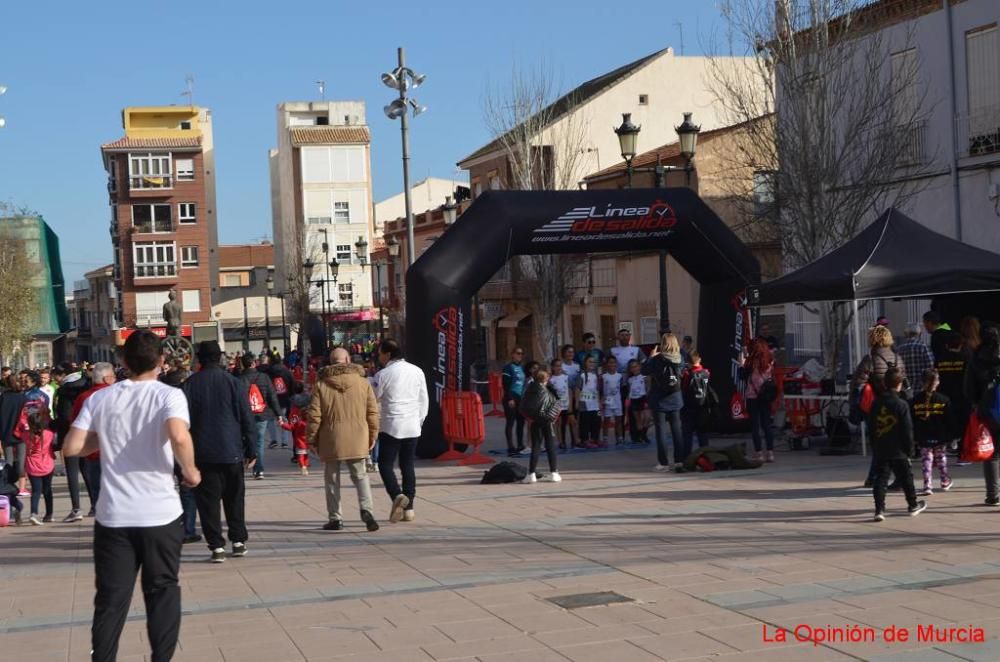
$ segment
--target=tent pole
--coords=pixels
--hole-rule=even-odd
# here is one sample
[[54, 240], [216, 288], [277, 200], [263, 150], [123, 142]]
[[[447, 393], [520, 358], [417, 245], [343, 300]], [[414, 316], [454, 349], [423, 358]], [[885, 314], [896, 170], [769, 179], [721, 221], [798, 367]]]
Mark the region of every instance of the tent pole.
[[[853, 365], [858, 365], [861, 360], [861, 340], [859, 315], [857, 298], [852, 299], [853, 330], [853, 334], [852, 344], [854, 351], [856, 361]], [[863, 422], [860, 427], [860, 433], [863, 457], [867, 456], [866, 426]]]

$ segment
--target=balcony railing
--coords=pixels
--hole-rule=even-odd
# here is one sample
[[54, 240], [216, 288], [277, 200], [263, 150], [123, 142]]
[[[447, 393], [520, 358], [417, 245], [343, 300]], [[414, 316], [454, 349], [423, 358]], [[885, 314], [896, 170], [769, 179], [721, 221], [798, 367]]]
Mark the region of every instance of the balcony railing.
[[1000, 106], [993, 106], [960, 116], [956, 119], [957, 125], [959, 157], [972, 157], [1000, 152]]
[[164, 175], [131, 175], [129, 179], [130, 185], [130, 189], [137, 190], [167, 189], [172, 188], [173, 179], [170, 174]]
[[133, 233], [152, 234], [158, 234], [174, 232], [175, 228], [172, 221], [164, 221], [137, 222], [133, 224]]
[[134, 278], [155, 278], [172, 277], [176, 276], [177, 270], [176, 262], [156, 262], [152, 263], [135, 264]]
[[926, 121], [921, 120], [903, 126], [895, 127], [896, 137], [899, 148], [897, 166], [921, 165], [926, 161], [925, 148], [927, 128]]

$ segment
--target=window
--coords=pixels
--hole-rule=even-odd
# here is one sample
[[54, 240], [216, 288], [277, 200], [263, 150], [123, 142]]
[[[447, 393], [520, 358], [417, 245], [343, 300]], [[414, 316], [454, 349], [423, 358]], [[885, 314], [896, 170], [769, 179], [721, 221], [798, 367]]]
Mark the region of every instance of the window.
[[181, 295], [183, 312], [200, 312], [200, 290], [196, 289], [191, 289], [189, 290], [182, 290]]
[[180, 181], [194, 181], [194, 160], [189, 158], [175, 160], [176, 167], [177, 179]]
[[114, 156], [110, 156], [108, 160], [108, 189], [109, 193], [113, 193], [117, 191], [117, 170]]
[[303, 183], [356, 182], [366, 181], [365, 152], [363, 147], [327, 147], [302, 147], [300, 151], [303, 177]]
[[353, 283], [341, 283], [338, 285], [340, 306], [353, 306]]
[[640, 94], [638, 100], [639, 105], [648, 105], [648, 95], [646, 94]]
[[171, 175], [171, 154], [160, 154], [146, 153], [144, 154], [129, 154], [129, 166], [130, 188], [137, 189], [148, 189], [171, 188], [172, 184]]
[[171, 206], [167, 204], [133, 204], [132, 208], [133, 226], [136, 232], [145, 233], [164, 233], [173, 231], [171, 216]]
[[333, 203], [333, 217], [335, 222], [340, 223], [350, 223], [351, 218], [350, 213], [350, 203], [347, 201], [337, 201]]
[[316, 125], [325, 126], [329, 125], [329, 120], [328, 116], [318, 116], [316, 119]]
[[224, 274], [222, 287], [242, 287], [242, 279], [240, 274]]
[[488, 174], [488, 190], [500, 190], [501, 186], [499, 176], [497, 171], [490, 171]]
[[191, 122], [189, 121], [181, 121], [178, 127], [182, 130], [191, 130], [192, 126]]
[[190, 202], [178, 203], [179, 219], [179, 223], [184, 224], [196, 223], [196, 203]]
[[187, 268], [199, 266], [198, 246], [183, 246], [181, 250], [181, 268]]
[[157, 324], [162, 322], [162, 307], [169, 299], [169, 291], [158, 291], [154, 292], [136, 292], [136, 318], [138, 323], [143, 324]]
[[336, 258], [339, 264], [351, 264], [352, 260], [352, 247], [349, 245], [336, 245]]
[[478, 197], [482, 192], [482, 186], [481, 182], [477, 179], [473, 180], [473, 198]]
[[966, 33], [966, 55], [968, 110], [967, 126], [962, 128], [967, 134], [968, 152], [970, 156], [992, 153], [1000, 151], [1000, 29], [995, 24]]
[[776, 199], [776, 190], [777, 184], [775, 171], [760, 170], [753, 173], [753, 206], [754, 214], [757, 218], [761, 218], [765, 217], [774, 211]]
[[171, 242], [138, 242], [133, 244], [134, 274], [136, 278], [146, 278], [169, 277], [176, 275], [175, 243]]
[[890, 62], [893, 105], [892, 109], [898, 153], [897, 158], [897, 165], [903, 166], [922, 163], [923, 159], [923, 123], [918, 120], [917, 115], [919, 111], [918, 90], [918, 69], [917, 50], [912, 48], [891, 55]]

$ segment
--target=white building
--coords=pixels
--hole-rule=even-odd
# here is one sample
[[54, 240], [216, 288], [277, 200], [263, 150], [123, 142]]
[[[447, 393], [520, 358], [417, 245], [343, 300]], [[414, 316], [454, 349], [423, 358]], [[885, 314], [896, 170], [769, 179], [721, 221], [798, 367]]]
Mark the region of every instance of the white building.
[[[1000, 252], [1000, 27], [1000, 3], [996, 0], [967, 0], [944, 2], [937, 0], [882, 1], [866, 8], [876, 13], [884, 4], [886, 11], [878, 21], [879, 36], [892, 65], [915, 63], [920, 88], [916, 96], [924, 95], [921, 108], [923, 118], [915, 126], [902, 128], [901, 135], [914, 144], [908, 151], [909, 160], [898, 172], [900, 182], [919, 173], [919, 188], [900, 208], [913, 219], [942, 234], [991, 251]], [[788, 333], [798, 356], [820, 356], [819, 319], [798, 305], [787, 307]], [[862, 311], [862, 325], [871, 324], [882, 314], [888, 317], [895, 332], [900, 332], [906, 324], [918, 323], [930, 302], [909, 300], [872, 302]]]
[[[327, 280], [327, 309], [331, 314], [350, 315], [372, 307], [372, 290], [370, 275], [364, 270], [355, 246], [362, 237], [371, 248], [374, 228], [370, 160], [370, 136], [365, 117], [364, 101], [281, 102], [277, 108], [277, 147], [269, 153], [271, 186], [273, 234], [275, 250], [275, 281], [277, 291], [286, 291], [289, 275], [299, 273], [305, 260], [310, 258], [316, 265], [312, 280]], [[324, 303], [320, 288], [313, 288], [311, 309], [315, 314], [323, 311]], [[335, 288], [328, 264], [334, 258], [339, 265]]]
[[[411, 211], [415, 215], [437, 208], [444, 204], [447, 196], [454, 196], [456, 191], [459, 187], [468, 189], [468, 182], [456, 180], [429, 177], [416, 183], [411, 186]], [[404, 193], [400, 192], [375, 204], [375, 214], [376, 232], [381, 233], [385, 223], [405, 217], [405, 204]]]

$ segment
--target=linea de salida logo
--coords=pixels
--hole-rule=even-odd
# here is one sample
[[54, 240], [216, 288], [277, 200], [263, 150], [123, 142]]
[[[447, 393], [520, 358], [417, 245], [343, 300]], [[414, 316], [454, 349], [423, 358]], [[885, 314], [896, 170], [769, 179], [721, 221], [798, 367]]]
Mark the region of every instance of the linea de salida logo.
[[597, 239], [603, 234], [639, 231], [647, 232], [669, 230], [677, 224], [678, 220], [673, 208], [667, 203], [659, 200], [648, 206], [625, 207], [612, 205], [573, 208], [552, 221], [534, 231], [537, 234], [593, 235]]

